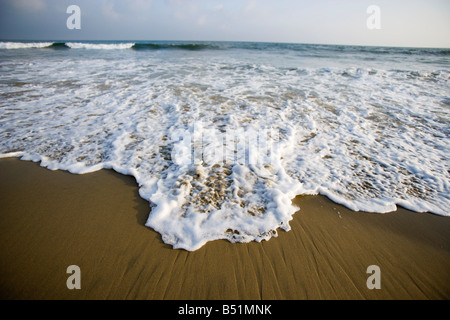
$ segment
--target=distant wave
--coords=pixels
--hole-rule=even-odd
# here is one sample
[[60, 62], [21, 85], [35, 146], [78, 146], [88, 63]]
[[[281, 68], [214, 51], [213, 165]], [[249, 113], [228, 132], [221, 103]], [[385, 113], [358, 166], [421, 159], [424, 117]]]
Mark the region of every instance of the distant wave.
[[137, 43], [133, 42], [113, 43], [101, 43], [79, 42], [0, 42], [0, 49], [20, 49], [39, 48], [62, 49], [89, 49], [106, 50], [123, 49], [146, 50], [152, 50], [173, 49], [194, 51], [208, 49], [219, 49], [221, 47], [207, 43]]
[[0, 49], [19, 49], [38, 48], [44, 48], [53, 45], [53, 42], [0, 42]]
[[[349, 51], [368, 53], [377, 54], [388, 54], [411, 55], [436, 55], [441, 56], [450, 55], [450, 49], [430, 48], [418, 48], [384, 47], [353, 47], [352, 45], [351, 49], [347, 49]], [[342, 51], [347, 51], [344, 48]]]
[[65, 44], [67, 43], [61, 42], [56, 42], [52, 43], [49, 47], [46, 48], [59, 49], [69, 49], [70, 47]]
[[131, 48], [134, 44], [135, 43], [91, 43], [71, 42], [67, 42], [66, 45], [71, 48], [74, 49], [98, 49], [102, 50], [127, 49]]
[[218, 46], [207, 43], [135, 43], [132, 47], [132, 49], [139, 50], [148, 50], [171, 49], [177, 49], [194, 51], [208, 49], [220, 49], [220, 47]]
[[244, 42], [171, 42], [167, 41], [145, 42], [67, 42], [60, 41], [52, 42], [5, 42], [0, 42], [0, 49], [86, 49], [109, 50], [125, 49], [142, 50], [187, 50], [191, 51], [210, 50], [234, 50], [238, 49], [247, 50], [267, 51], [274, 50], [283, 50], [299, 52], [308, 52], [315, 55], [325, 53], [327, 57], [331, 54], [340, 53], [357, 54], [359, 53], [381, 55], [395, 54], [400, 55], [425, 55], [446, 56], [450, 56], [450, 49], [430, 48], [417, 48], [383, 47], [353, 46], [335, 45], [307, 44], [282, 43]]

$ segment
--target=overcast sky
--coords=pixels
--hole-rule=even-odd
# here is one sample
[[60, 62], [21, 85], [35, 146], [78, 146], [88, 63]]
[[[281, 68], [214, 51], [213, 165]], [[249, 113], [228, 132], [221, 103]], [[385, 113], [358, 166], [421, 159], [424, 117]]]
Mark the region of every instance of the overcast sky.
[[[285, 0], [0, 0], [0, 38], [4, 40], [192, 40], [251, 41], [338, 44], [425, 47], [450, 47], [450, 0]], [[66, 13], [67, 7], [73, 4], [81, 8], [81, 30], [69, 30], [65, 24], [70, 15]], [[381, 29], [369, 30], [366, 22], [370, 16], [366, 9], [371, 5], [377, 5], [380, 9]]]

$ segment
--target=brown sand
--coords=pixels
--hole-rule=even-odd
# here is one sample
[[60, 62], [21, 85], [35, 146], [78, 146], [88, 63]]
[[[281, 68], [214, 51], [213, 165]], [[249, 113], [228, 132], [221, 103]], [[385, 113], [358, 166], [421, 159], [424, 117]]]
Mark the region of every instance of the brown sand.
[[[295, 201], [302, 209], [294, 215], [290, 232], [279, 231], [279, 237], [261, 243], [233, 244], [226, 241], [213, 241], [193, 253], [174, 249], [162, 242], [159, 234], [144, 226], [149, 210], [149, 203], [141, 199], [134, 179], [108, 170], [85, 175], [74, 175], [61, 171], [50, 171], [36, 164], [15, 159], [2, 159], [0, 163], [0, 215], [1, 223], [0, 298], [5, 299], [343, 299], [450, 299], [450, 218], [427, 214], [413, 213], [403, 209], [386, 215], [353, 212], [320, 196], [298, 197]], [[66, 286], [67, 275], [66, 270], [69, 265], [79, 265], [81, 272], [81, 290], [69, 290]], [[381, 290], [369, 290], [365, 283], [370, 275], [365, 272], [369, 265], [379, 265], [381, 272]]]

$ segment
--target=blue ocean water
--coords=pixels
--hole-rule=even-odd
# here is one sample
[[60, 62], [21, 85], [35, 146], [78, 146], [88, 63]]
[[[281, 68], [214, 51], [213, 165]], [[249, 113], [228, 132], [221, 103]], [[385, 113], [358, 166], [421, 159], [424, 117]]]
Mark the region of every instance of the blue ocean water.
[[134, 176], [139, 184], [140, 195], [151, 203], [147, 225], [161, 233], [163, 240], [177, 248], [196, 250], [210, 240], [227, 239], [233, 242], [258, 241], [276, 236], [278, 227], [289, 231], [289, 221], [297, 210], [290, 201], [298, 194], [321, 194], [356, 211], [386, 212], [396, 210], [397, 204], [415, 211], [424, 211], [450, 216], [450, 85], [450, 49], [371, 47], [276, 43], [226, 42], [136, 41], [97, 42], [93, 41], [0, 42], [0, 157], [14, 156], [40, 162], [43, 166], [82, 174], [106, 168]]

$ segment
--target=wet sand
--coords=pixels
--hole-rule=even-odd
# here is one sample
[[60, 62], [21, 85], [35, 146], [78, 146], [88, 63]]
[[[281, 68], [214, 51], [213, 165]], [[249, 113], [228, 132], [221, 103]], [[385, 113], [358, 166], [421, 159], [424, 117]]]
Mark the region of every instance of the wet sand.
[[[302, 209], [294, 215], [289, 232], [279, 231], [279, 237], [259, 243], [233, 244], [223, 240], [211, 242], [194, 252], [175, 250], [163, 243], [159, 234], [144, 225], [150, 210], [149, 203], [140, 198], [134, 178], [106, 170], [84, 175], [75, 175], [61, 171], [49, 171], [35, 163], [4, 158], [0, 162], [0, 298], [7, 299], [232, 299], [450, 299], [450, 218], [424, 213], [414, 213], [401, 208], [395, 212], [383, 215], [351, 211], [321, 196], [299, 196], [293, 201]], [[69, 265], [78, 265], [81, 271], [81, 290], [69, 290], [65, 282], [70, 275], [66, 271]], [[381, 289], [368, 290], [366, 283], [369, 275], [365, 272], [370, 265], [379, 265]]]

